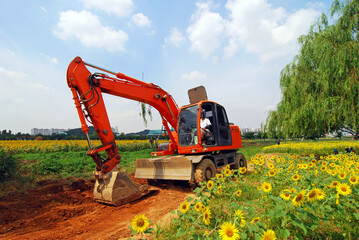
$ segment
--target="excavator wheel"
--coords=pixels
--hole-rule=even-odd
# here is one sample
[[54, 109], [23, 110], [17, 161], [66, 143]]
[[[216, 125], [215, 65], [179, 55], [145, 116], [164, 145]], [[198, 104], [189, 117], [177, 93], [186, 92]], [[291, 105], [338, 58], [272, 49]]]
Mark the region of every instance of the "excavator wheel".
[[248, 168], [247, 167], [247, 162], [245, 156], [241, 153], [236, 153], [235, 156], [235, 163], [231, 166], [231, 170], [232, 169], [236, 170], [242, 167]]
[[215, 177], [216, 173], [216, 168], [212, 160], [205, 158], [198, 164], [195, 170], [194, 181], [194, 185], [195, 183], [198, 187], [201, 182], [206, 182], [212, 178]]

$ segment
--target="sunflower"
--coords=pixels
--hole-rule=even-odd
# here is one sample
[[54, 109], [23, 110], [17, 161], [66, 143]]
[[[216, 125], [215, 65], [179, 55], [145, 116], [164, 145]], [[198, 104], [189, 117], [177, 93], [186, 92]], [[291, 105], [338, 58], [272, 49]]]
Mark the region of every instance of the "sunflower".
[[348, 184], [344, 183], [339, 183], [337, 187], [336, 186], [338, 194], [344, 195], [348, 195], [352, 193], [351, 187]]
[[292, 199], [293, 206], [294, 205], [295, 207], [299, 206], [297, 207], [301, 207], [301, 206], [305, 201], [305, 190], [304, 190], [300, 192]]
[[359, 179], [358, 176], [354, 175], [352, 175], [349, 179], [350, 184], [355, 185], [359, 183]]
[[327, 166], [323, 165], [320, 169], [322, 169], [320, 170], [324, 172], [327, 171]]
[[292, 193], [297, 193], [297, 190], [295, 188], [291, 188], [290, 191]]
[[286, 192], [283, 192], [279, 195], [281, 196], [283, 200], [289, 201], [291, 196], [290, 194]]
[[221, 184], [217, 189], [217, 193], [216, 191], [217, 194], [221, 193], [222, 189], [222, 188]]
[[330, 186], [331, 188], [335, 188], [339, 185], [339, 181], [333, 181]]
[[257, 187], [257, 190], [261, 191], [259, 190], [261, 190], [261, 186], [259, 184]]
[[269, 229], [270, 230], [265, 231], [262, 236], [261, 240], [275, 240], [277, 239], [274, 231]]
[[247, 171], [246, 167], [241, 167], [240, 170], [240, 174], [243, 174], [247, 172]]
[[133, 230], [137, 232], [141, 233], [145, 231], [149, 225], [149, 222], [146, 216], [141, 214], [137, 215], [135, 217], [132, 221], [131, 225]]
[[197, 202], [194, 207], [195, 211], [200, 212], [202, 209], [202, 203], [201, 202]]
[[342, 180], [344, 180], [346, 178], [347, 174], [346, 172], [340, 172], [339, 174], [339, 178]]
[[230, 169], [226, 168], [224, 173], [225, 173], [226, 176], [230, 176], [232, 172]]
[[236, 192], [236, 196], [239, 197], [241, 196], [242, 192], [242, 190], [237, 190]]
[[269, 163], [268, 166], [270, 169], [274, 169], [275, 165], [273, 163]]
[[210, 190], [213, 188], [214, 184], [212, 180], [209, 180], [207, 183], [207, 189]]
[[218, 179], [222, 179], [223, 181], [223, 174], [216, 174], [216, 178]]
[[184, 202], [180, 205], [180, 209], [182, 213], [186, 213], [189, 209], [189, 203], [185, 201], [186, 202]]
[[243, 227], [245, 226], [246, 222], [243, 212], [240, 210], [235, 210], [235, 216], [238, 216], [239, 217], [241, 221], [240, 222], [240, 226]]
[[225, 169], [230, 169], [230, 165], [228, 163], [225, 167]]
[[219, 231], [219, 235], [221, 239], [226, 240], [236, 240], [240, 238], [238, 233], [239, 231], [235, 225], [233, 223], [229, 222], [224, 222], [220, 227]]
[[323, 200], [326, 196], [325, 192], [321, 189], [317, 189], [317, 199], [319, 200]]
[[292, 177], [293, 182], [294, 181], [297, 181], [301, 178], [299, 174], [294, 174]]
[[251, 224], [254, 224], [261, 220], [260, 217], [258, 217], [254, 218], [251, 222]]
[[312, 190], [308, 192], [307, 196], [308, 202], [312, 202], [316, 200], [318, 196], [318, 191], [316, 190], [319, 190], [315, 188], [313, 189]]
[[210, 223], [210, 219], [212, 218], [210, 209], [209, 208], [208, 206], [205, 211], [203, 213], [203, 223], [204, 221], [205, 225], [209, 225]]
[[271, 184], [267, 182], [264, 182], [262, 185], [262, 187], [263, 191], [269, 193], [267, 192], [271, 192], [272, 188]]
[[201, 205], [201, 212], [204, 213], [206, 211], [207, 207], [202, 204]]
[[269, 171], [268, 174], [271, 178], [272, 177], [276, 175], [276, 171], [272, 169], [272, 170]]

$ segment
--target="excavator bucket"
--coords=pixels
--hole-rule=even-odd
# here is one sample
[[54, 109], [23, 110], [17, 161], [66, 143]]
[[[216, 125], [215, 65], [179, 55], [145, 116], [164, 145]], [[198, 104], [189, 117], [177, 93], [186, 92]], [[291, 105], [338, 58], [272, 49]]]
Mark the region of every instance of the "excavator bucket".
[[117, 206], [122, 205], [135, 200], [149, 193], [149, 185], [140, 185], [136, 183], [131, 179], [127, 173], [123, 171], [119, 171], [118, 167], [114, 169], [108, 173], [101, 179], [97, 179], [95, 184], [94, 193], [94, 200], [100, 202], [108, 204]]
[[136, 169], [135, 176], [136, 178], [157, 179], [180, 180], [188, 180], [192, 179], [192, 161], [182, 155], [177, 156], [167, 156], [158, 158], [142, 159], [136, 159]]

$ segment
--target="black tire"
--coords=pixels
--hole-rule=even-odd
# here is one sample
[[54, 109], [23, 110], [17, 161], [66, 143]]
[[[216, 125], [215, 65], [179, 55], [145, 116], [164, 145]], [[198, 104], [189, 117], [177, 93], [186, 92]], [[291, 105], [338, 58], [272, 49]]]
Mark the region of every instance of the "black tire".
[[202, 159], [200, 163], [197, 166], [195, 172], [195, 185], [196, 183], [198, 187], [199, 186], [200, 182], [206, 182], [212, 178], [215, 177], [216, 173], [216, 168], [212, 160], [208, 159]]
[[247, 162], [244, 155], [241, 153], [236, 153], [235, 156], [235, 162], [231, 167], [231, 169], [235, 169], [236, 170], [242, 167], [248, 168], [247, 167]]

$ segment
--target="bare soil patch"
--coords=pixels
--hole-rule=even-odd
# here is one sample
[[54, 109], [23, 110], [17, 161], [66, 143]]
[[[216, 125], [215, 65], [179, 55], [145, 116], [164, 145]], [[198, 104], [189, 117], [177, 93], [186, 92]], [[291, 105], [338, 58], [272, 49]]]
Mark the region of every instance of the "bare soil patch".
[[[118, 239], [128, 239], [130, 236], [130, 228], [131, 220], [138, 214], [145, 214], [152, 222], [152, 227], [159, 221], [163, 223], [169, 220], [169, 212], [178, 208], [181, 203], [190, 195], [194, 195], [188, 184], [180, 181], [176, 182], [169, 181], [155, 186], [151, 186], [151, 193], [133, 202], [117, 207], [98, 203], [93, 200], [93, 191], [94, 181], [79, 179], [69, 183], [61, 181], [55, 181], [39, 183], [37, 189], [21, 194], [11, 194], [0, 200], [0, 239]], [[146, 181], [141, 180], [140, 183], [146, 183]]]

